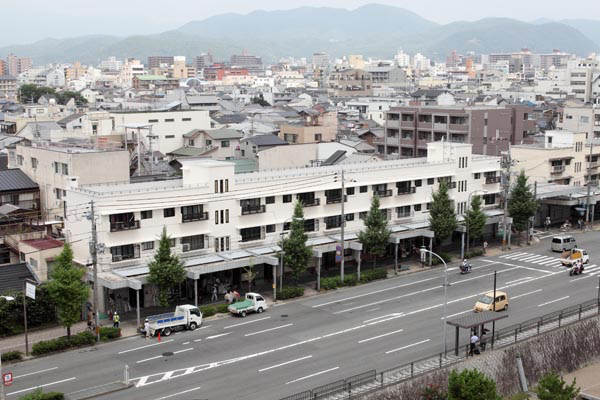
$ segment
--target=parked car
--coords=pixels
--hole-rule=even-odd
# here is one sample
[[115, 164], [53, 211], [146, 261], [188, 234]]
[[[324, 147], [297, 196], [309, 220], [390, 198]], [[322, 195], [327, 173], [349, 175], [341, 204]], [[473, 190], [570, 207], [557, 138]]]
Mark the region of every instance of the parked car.
[[228, 310], [230, 313], [244, 317], [251, 312], [261, 313], [268, 308], [265, 300], [260, 294], [254, 293], [247, 293], [245, 296], [245, 300], [229, 305]]

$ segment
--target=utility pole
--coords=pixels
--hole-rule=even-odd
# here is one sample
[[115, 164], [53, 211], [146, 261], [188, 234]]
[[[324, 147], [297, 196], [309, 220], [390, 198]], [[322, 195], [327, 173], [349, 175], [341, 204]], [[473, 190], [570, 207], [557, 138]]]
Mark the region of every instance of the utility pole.
[[340, 233], [341, 241], [341, 258], [340, 277], [342, 284], [344, 281], [344, 269], [345, 247], [345, 212], [344, 208], [345, 198], [345, 189], [344, 170], [342, 166], [341, 171], [341, 230], [341, 235]]
[[96, 218], [95, 211], [95, 204], [93, 200], [90, 203], [90, 214], [92, 227], [91, 234], [92, 232], [91, 254], [92, 258], [93, 278], [93, 305], [96, 334], [96, 339], [98, 343], [100, 341], [99, 328], [98, 296], [98, 279], [97, 252], [98, 248], [97, 237]]
[[590, 141], [590, 149], [587, 172], [588, 174], [587, 187], [586, 210], [586, 215], [585, 220], [587, 224], [590, 224], [591, 219], [590, 218], [591, 193], [591, 167], [593, 151], [593, 137]]
[[508, 149], [506, 158], [502, 157], [501, 166], [503, 170], [503, 178], [504, 194], [503, 231], [502, 250], [506, 251], [507, 247], [508, 213], [508, 199], [510, 184], [510, 179], [512, 162], [510, 148], [510, 144], [509, 142]]

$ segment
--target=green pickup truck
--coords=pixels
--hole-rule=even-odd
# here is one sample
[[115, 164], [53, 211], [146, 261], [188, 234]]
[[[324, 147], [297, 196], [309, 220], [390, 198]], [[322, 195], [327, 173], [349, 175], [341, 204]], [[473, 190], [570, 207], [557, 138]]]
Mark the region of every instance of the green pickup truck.
[[229, 305], [228, 310], [230, 313], [244, 317], [251, 312], [261, 313], [268, 308], [265, 300], [260, 294], [254, 293], [247, 293], [245, 296], [245, 300]]

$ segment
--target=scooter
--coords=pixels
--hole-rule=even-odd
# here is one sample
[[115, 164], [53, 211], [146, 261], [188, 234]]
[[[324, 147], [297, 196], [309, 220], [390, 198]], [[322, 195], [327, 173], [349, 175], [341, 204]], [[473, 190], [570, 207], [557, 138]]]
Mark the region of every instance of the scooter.
[[467, 263], [468, 264], [461, 264], [459, 268], [460, 268], [460, 274], [467, 274], [471, 272], [471, 264]]
[[569, 272], [569, 274], [570, 276], [583, 274], [584, 270], [584, 269], [583, 265], [579, 266], [578, 265], [574, 265]]

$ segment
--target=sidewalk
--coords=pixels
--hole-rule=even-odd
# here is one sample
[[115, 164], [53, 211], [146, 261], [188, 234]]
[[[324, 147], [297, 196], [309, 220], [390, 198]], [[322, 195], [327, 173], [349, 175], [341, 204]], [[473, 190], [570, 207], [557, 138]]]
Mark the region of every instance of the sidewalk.
[[600, 383], [598, 379], [600, 376], [600, 362], [586, 367], [565, 375], [563, 378], [569, 385], [575, 377], [577, 386], [581, 388], [580, 396], [584, 399], [589, 399], [591, 400], [600, 399]]

